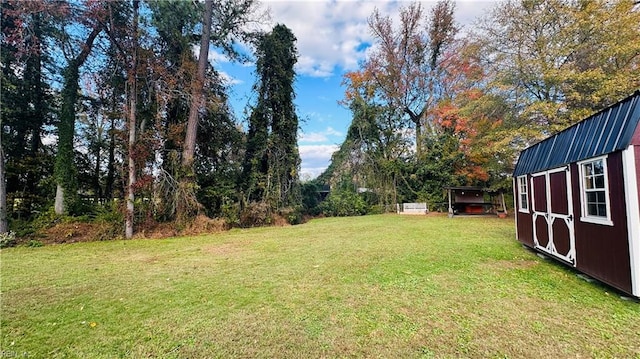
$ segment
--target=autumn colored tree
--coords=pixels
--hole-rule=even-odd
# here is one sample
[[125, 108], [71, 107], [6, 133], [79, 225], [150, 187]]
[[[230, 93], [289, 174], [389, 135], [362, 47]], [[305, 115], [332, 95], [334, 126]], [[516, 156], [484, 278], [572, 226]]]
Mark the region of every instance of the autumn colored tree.
[[516, 146], [521, 148], [562, 129], [593, 112], [617, 101], [640, 86], [640, 26], [640, 14], [631, 0], [569, 2], [557, 0], [518, 1], [511, 0], [496, 8], [480, 27], [481, 31], [476, 37], [483, 46], [480, 52], [485, 60], [485, 65], [494, 81], [494, 93], [499, 92], [518, 113], [517, 122], [511, 128], [511, 139]]
[[381, 96], [389, 107], [402, 111], [413, 125], [415, 132], [416, 151], [419, 159], [422, 153], [423, 128], [429, 128], [428, 118], [429, 112], [443, 94], [439, 83], [442, 71], [442, 56], [452, 43], [457, 32], [453, 17], [455, 5], [451, 0], [443, 0], [436, 3], [427, 17], [420, 3], [412, 3], [400, 10], [400, 26], [395, 28], [391, 17], [382, 15], [377, 9], [369, 19], [369, 27], [376, 41], [375, 49], [364, 65], [374, 78]]
[[[450, 137], [457, 143], [461, 158], [452, 167], [456, 184], [465, 185], [500, 186], [510, 171], [509, 161], [514, 153], [504, 150], [512, 148], [496, 143], [496, 132], [502, 129], [504, 120], [510, 113], [509, 108], [495, 96], [491, 95], [488, 86], [489, 78], [477, 55], [477, 44], [464, 40], [459, 40], [446, 57], [445, 72], [442, 83], [449, 95], [440, 100], [434, 112], [434, 118], [443, 135]], [[511, 153], [506, 159], [502, 153]]]

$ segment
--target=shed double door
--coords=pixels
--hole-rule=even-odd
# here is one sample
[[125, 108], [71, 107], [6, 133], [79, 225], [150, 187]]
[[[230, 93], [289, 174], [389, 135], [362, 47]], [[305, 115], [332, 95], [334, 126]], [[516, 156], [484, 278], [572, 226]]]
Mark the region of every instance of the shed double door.
[[568, 166], [531, 175], [531, 180], [533, 219], [533, 234], [535, 248], [565, 261], [575, 266], [576, 262], [574, 218], [571, 185], [571, 174]]

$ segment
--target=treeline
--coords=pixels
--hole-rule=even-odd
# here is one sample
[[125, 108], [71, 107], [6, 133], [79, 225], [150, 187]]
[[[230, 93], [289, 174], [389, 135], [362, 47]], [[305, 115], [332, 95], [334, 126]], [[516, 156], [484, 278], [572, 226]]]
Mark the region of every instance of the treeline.
[[[110, 235], [128, 237], [157, 223], [171, 222], [184, 227], [198, 215], [226, 218], [230, 225], [261, 225], [286, 214], [293, 222], [301, 217], [301, 192], [298, 177], [300, 162], [296, 141], [298, 121], [293, 104], [294, 65], [297, 59], [296, 38], [286, 26], [280, 24], [268, 32], [260, 31], [264, 17], [254, 0], [194, 1], [62, 1], [54, 0], [12, 1], [2, 1], [2, 167], [0, 173], [6, 186], [0, 191], [1, 233], [10, 229], [22, 237], [69, 217], [81, 220], [108, 222]], [[229, 106], [225, 81], [208, 61], [210, 46], [234, 61], [247, 61], [251, 55], [239, 52], [241, 42], [252, 47], [258, 74], [255, 87], [259, 100], [249, 109], [249, 132], [245, 132]]]
[[[640, 10], [631, 0], [509, 1], [500, 3], [475, 26], [463, 30], [454, 22], [455, 4], [448, 0], [440, 1], [429, 11], [416, 2], [402, 7], [398, 22], [376, 11], [369, 17], [369, 28], [375, 40], [359, 70], [346, 74], [344, 103], [354, 115], [345, 140], [325, 173], [309, 183], [299, 183], [300, 160], [296, 138], [299, 125], [294, 105], [296, 37], [284, 24], [265, 32], [259, 30], [265, 17], [255, 0], [185, 1], [3, 0], [2, 5], [1, 91], [0, 234], [12, 230], [25, 237], [66, 217], [109, 223], [109, 236], [129, 236], [157, 223], [173, 223], [182, 228], [200, 213], [235, 226], [265, 225], [281, 219], [297, 224], [305, 214], [346, 215], [388, 211], [400, 202], [426, 201], [434, 208], [443, 201], [443, 186], [470, 185], [509, 189], [509, 178], [517, 151], [616, 101], [640, 87]], [[256, 63], [255, 100], [244, 119], [233, 118], [223, 77], [207, 61], [210, 46], [236, 62], [253, 57]], [[248, 44], [253, 54], [241, 53], [239, 44]]]
[[472, 185], [511, 192], [510, 176], [518, 153], [524, 148], [627, 96], [640, 87], [640, 6], [629, 0], [510, 0], [499, 3], [474, 25], [462, 31], [454, 21], [455, 5], [453, 1], [443, 0], [427, 11], [419, 2], [402, 7], [397, 21], [376, 11], [369, 17], [369, 29], [375, 40], [368, 57], [356, 71], [346, 74], [344, 104], [351, 109], [353, 116], [345, 141], [333, 156], [330, 167], [318, 180], [319, 184], [328, 183], [341, 190], [330, 193], [329, 201], [353, 204], [344, 210], [356, 212], [363, 207], [380, 211], [393, 209], [397, 202], [428, 202], [432, 209], [439, 209], [445, 201], [443, 187]]

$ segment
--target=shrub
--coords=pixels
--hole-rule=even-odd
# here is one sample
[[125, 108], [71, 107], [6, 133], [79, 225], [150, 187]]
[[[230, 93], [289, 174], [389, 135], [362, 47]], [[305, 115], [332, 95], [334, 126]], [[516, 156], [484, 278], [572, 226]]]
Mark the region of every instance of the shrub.
[[234, 227], [239, 226], [241, 221], [240, 220], [240, 207], [239, 203], [233, 201], [226, 198], [225, 197], [224, 202], [221, 206], [221, 214], [224, 219], [229, 226]]
[[320, 204], [321, 202], [320, 190], [322, 186], [317, 180], [313, 180], [313, 181], [302, 183], [301, 188], [302, 201], [303, 213], [314, 216], [319, 215], [321, 212]]
[[45, 246], [44, 245], [40, 240], [31, 239], [33, 240], [28, 240], [30, 241], [26, 243], [27, 247], [29, 247], [33, 248]]
[[367, 213], [367, 204], [358, 194], [353, 191], [345, 190], [339, 190], [330, 193], [326, 200], [321, 205], [322, 213], [327, 216], [352, 216], [363, 215]]
[[301, 210], [298, 208], [292, 207], [288, 207], [283, 209], [282, 208], [279, 212], [279, 213], [282, 217], [286, 219], [287, 223], [294, 225], [299, 224], [303, 222], [303, 216]]
[[10, 232], [1, 233], [0, 236], [0, 248], [3, 248], [12, 247], [16, 245], [15, 233], [12, 231], [8, 231]]
[[52, 227], [57, 224], [62, 222], [65, 220], [65, 216], [57, 215], [55, 212], [53, 207], [51, 207], [46, 211], [42, 212], [38, 214], [30, 225], [32, 229], [39, 230], [48, 228]]
[[382, 205], [380, 204], [370, 205], [368, 212], [366, 213], [371, 214], [381, 214], [385, 213], [385, 207]]
[[264, 202], [252, 202], [245, 206], [245, 208], [241, 211], [239, 221], [240, 219], [240, 227], [256, 227], [268, 225], [273, 223], [272, 211], [268, 203], [263, 201]]

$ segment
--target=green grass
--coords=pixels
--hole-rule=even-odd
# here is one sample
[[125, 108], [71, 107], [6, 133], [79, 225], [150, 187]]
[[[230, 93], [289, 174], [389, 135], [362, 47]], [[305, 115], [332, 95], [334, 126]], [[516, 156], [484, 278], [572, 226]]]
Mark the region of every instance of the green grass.
[[1, 250], [1, 302], [2, 357], [59, 358], [230, 358], [405, 357], [428, 358], [474, 357], [483, 358], [640, 358], [640, 303], [622, 300], [612, 289], [577, 278], [574, 272], [554, 262], [542, 260], [515, 241], [513, 221], [488, 218], [459, 218], [384, 215], [353, 218], [326, 218], [298, 226], [231, 231], [214, 235], [156, 240], [115, 241]]

